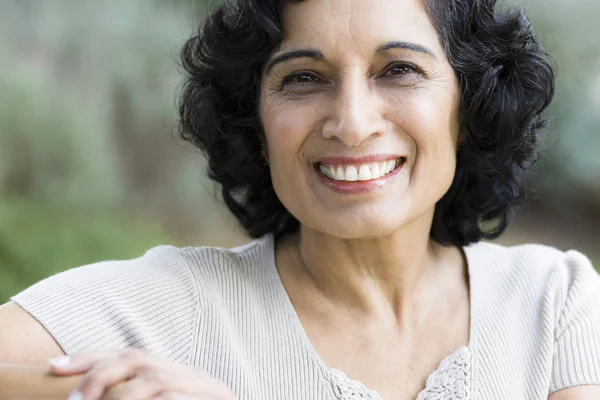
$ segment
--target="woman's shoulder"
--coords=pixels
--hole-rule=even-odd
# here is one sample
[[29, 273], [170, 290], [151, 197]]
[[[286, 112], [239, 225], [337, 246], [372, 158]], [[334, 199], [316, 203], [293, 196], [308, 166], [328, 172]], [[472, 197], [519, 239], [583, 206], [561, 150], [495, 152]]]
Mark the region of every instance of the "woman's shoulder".
[[60, 292], [64, 295], [71, 295], [75, 297], [90, 296], [129, 296], [138, 289], [147, 296], [155, 297], [161, 293], [166, 294], [177, 291], [194, 291], [199, 289], [194, 277], [215, 278], [223, 279], [223, 271], [236, 271], [239, 275], [245, 268], [269, 261], [272, 250], [268, 236], [238, 247], [228, 248], [212, 246], [178, 247], [170, 245], [161, 245], [151, 248], [139, 257], [125, 260], [105, 260], [69, 269], [43, 279], [12, 298], [17, 301], [30, 292], [40, 292], [47, 293]]
[[[192, 279], [193, 275], [181, 256], [181, 250], [172, 246], [159, 246], [151, 249], [141, 256], [130, 260], [107, 260], [70, 269], [44, 279], [12, 297], [13, 301], [35, 318], [57, 342], [66, 354], [98, 351], [119, 350], [129, 347], [142, 348], [175, 361], [186, 362], [189, 352], [184, 350], [192, 334], [197, 302], [197, 290]], [[172, 344], [166, 341], [167, 336], [172, 338]], [[179, 305], [174, 313], [174, 304]]]
[[588, 257], [576, 250], [562, 251], [552, 247], [536, 244], [513, 246], [504, 246], [482, 242], [465, 248], [469, 264], [472, 300], [472, 312], [478, 344], [486, 352], [494, 356], [487, 361], [486, 369], [491, 373], [503, 377], [504, 381], [515, 381], [536, 371], [536, 379], [550, 379], [551, 392], [579, 384], [600, 384], [600, 369], [597, 359], [600, 349], [600, 278]]
[[534, 303], [547, 307], [552, 306], [557, 313], [568, 312], [572, 301], [583, 298], [589, 302], [597, 304], [600, 312], [600, 276], [593, 266], [589, 258], [577, 250], [563, 251], [553, 247], [539, 244], [527, 244], [512, 246], [505, 246], [493, 243], [481, 242], [465, 248], [468, 262], [471, 282], [480, 293], [482, 298], [495, 296], [502, 304], [508, 305], [514, 303], [515, 307], [522, 307], [530, 299], [534, 299]]
[[14, 296], [10, 299], [37, 319], [55, 339], [67, 354], [134, 347], [141, 348], [177, 362], [188, 363], [200, 308], [209, 301], [218, 301], [219, 294], [218, 285], [225, 287], [238, 280], [247, 278], [246, 270], [258, 270], [248, 267], [269, 252], [267, 237], [244, 246], [231, 249], [206, 246], [198, 247], [179, 247], [163, 245], [152, 248], [139, 257], [128, 260], [108, 260], [70, 269], [42, 280]]
[[527, 279], [533, 279], [539, 282], [545, 281], [545, 278], [555, 280], [557, 284], [562, 284], [565, 288], [573, 283], [579, 276], [590, 280], [591, 284], [600, 284], [600, 277], [594, 268], [590, 259], [581, 252], [573, 249], [564, 251], [551, 246], [540, 244], [525, 244], [509, 246], [486, 242], [480, 242], [464, 248], [471, 269], [474, 274], [504, 276], [516, 280], [520, 278]]
[[150, 249], [140, 256], [132, 259], [122, 260], [105, 260], [69, 269], [50, 276], [34, 284], [28, 288], [12, 297], [11, 300], [22, 306], [28, 305], [32, 308], [42, 308], [49, 304], [75, 302], [84, 302], [90, 299], [97, 302], [101, 299], [115, 299], [125, 298], [134, 299], [138, 297], [154, 297], [159, 299], [176, 287], [180, 289], [185, 286], [191, 273], [182, 255], [182, 249], [167, 245], [160, 245]]
[[[508, 246], [484, 242], [480, 242], [465, 248], [469, 266], [472, 302], [478, 313], [488, 316], [499, 327], [521, 327], [535, 334], [541, 342], [544, 336], [549, 342], [555, 339], [575, 319], [600, 318], [600, 276], [596, 271], [588, 257], [576, 250], [563, 251], [550, 246], [535, 244]], [[600, 333], [600, 325], [594, 328]]]
[[272, 235], [268, 234], [262, 237], [244, 245], [232, 248], [228, 248], [209, 246], [179, 248], [180, 255], [196, 277], [201, 286], [200, 291], [210, 288], [225, 287], [238, 283], [251, 283], [256, 285], [272, 274], [274, 266], [274, 239]]

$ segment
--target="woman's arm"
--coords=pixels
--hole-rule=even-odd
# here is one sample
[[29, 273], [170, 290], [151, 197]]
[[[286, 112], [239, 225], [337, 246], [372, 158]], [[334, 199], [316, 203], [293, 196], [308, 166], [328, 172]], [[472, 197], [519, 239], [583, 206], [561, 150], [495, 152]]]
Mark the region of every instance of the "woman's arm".
[[0, 306], [0, 345], [0, 363], [28, 364], [42, 366], [47, 365], [49, 358], [58, 357], [64, 355], [63, 350], [45, 328], [34, 318], [15, 303], [10, 302]]
[[80, 375], [73, 377], [57, 377], [49, 374], [49, 370], [47, 367], [19, 365], [15, 364], [0, 364], [0, 398], [4, 400], [65, 400], [73, 389], [78, 385], [81, 380], [82, 376]]
[[0, 370], [0, 398], [4, 400], [31, 399], [64, 400], [70, 391], [81, 380], [81, 376], [63, 378], [56, 377], [49, 374], [48, 359], [64, 355], [63, 351], [58, 344], [42, 325], [17, 305], [13, 303], [8, 303], [0, 306]]
[[596, 385], [586, 385], [584, 386], [577, 386], [557, 391], [549, 396], [547, 400], [587, 400], [600, 399], [600, 386]]

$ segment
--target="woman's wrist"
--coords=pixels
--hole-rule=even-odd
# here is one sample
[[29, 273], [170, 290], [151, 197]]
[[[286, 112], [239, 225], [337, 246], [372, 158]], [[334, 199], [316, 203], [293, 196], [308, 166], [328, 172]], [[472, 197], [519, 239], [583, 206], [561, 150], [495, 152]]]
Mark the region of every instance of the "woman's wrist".
[[69, 394], [79, 383], [83, 375], [60, 377], [51, 374], [49, 367], [0, 363], [0, 398], [4, 400], [65, 400]]

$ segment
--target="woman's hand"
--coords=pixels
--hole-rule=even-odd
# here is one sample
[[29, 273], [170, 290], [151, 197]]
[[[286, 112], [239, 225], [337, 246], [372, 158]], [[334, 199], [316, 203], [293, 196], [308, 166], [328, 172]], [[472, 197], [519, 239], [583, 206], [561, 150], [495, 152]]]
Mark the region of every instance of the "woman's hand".
[[70, 357], [62, 357], [50, 361], [51, 371], [54, 375], [63, 376], [85, 374], [79, 385], [71, 395], [68, 400], [146, 400], [150, 399], [189, 400], [236, 400], [234, 396], [223, 383], [208, 376], [204, 371], [163, 360], [140, 350], [132, 349], [119, 353], [76, 354]]

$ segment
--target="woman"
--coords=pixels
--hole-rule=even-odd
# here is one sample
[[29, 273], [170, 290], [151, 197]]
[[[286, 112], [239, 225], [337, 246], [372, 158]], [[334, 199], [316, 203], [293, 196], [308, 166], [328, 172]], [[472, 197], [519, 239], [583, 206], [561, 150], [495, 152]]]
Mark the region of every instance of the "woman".
[[[236, 0], [218, 7], [182, 51], [187, 80], [180, 108], [183, 137], [205, 150], [211, 178], [220, 183], [225, 203], [256, 241], [237, 249], [157, 247], [136, 260], [106, 262], [74, 269], [45, 280], [17, 295], [2, 310], [1, 352], [6, 393], [42, 393], [41, 382], [58, 397], [72, 390], [71, 399], [472, 399], [587, 399], [600, 397], [600, 278], [582, 254], [533, 245], [507, 248], [479, 241], [499, 236], [508, 226], [512, 207], [523, 198], [523, 172], [533, 163], [543, 112], [553, 96], [554, 76], [550, 61], [521, 11], [494, 12], [495, 0], [316, 0], [294, 1]], [[41, 378], [43, 367], [18, 369], [14, 364], [34, 364], [66, 353], [72, 357], [52, 359], [52, 377]]]

